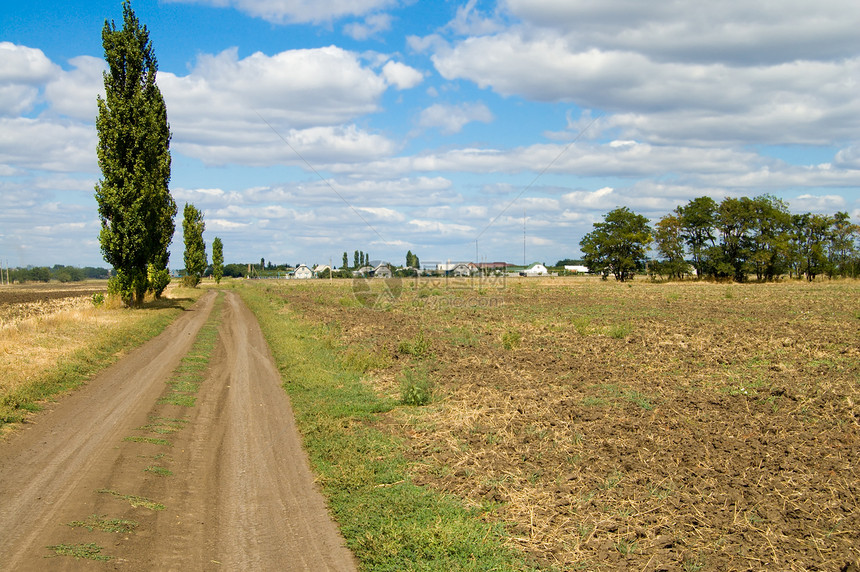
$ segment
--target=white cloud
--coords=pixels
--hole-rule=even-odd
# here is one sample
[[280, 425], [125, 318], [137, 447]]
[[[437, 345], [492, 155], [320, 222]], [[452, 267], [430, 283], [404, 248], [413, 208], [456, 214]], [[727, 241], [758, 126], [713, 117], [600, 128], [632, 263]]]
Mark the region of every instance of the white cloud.
[[94, 121], [97, 115], [97, 96], [101, 95], [104, 99], [104, 84], [102, 72], [107, 68], [103, 59], [87, 56], [78, 56], [68, 61], [75, 69], [60, 72], [46, 84], [44, 92], [45, 98], [50, 104], [52, 113], [56, 113], [77, 119], [90, 122]]
[[423, 74], [414, 68], [398, 62], [390, 61], [383, 66], [382, 72], [387, 82], [401, 90], [413, 88], [423, 81]]
[[95, 151], [97, 140], [94, 127], [65, 121], [38, 120], [26, 118], [0, 118], [0, 164], [7, 164], [22, 168], [50, 171], [71, 172], [92, 172], [97, 170], [96, 155]]
[[448, 135], [460, 132], [465, 125], [471, 122], [478, 121], [486, 123], [493, 121], [494, 116], [487, 106], [480, 102], [475, 103], [464, 103], [456, 105], [435, 104], [423, 110], [420, 115], [418, 122], [420, 126], [425, 128], [438, 127], [443, 133]]
[[57, 74], [59, 67], [48, 59], [42, 51], [38, 49], [14, 44], [3, 40], [0, 44], [0, 82], [17, 84], [36, 85], [46, 82]]
[[58, 66], [49, 60], [41, 50], [18, 45], [5, 41], [0, 43], [0, 115], [14, 116], [31, 111], [38, 99], [40, 86], [52, 78], [57, 76], [61, 70]]
[[371, 14], [361, 23], [355, 22], [344, 25], [344, 33], [348, 36], [356, 40], [363, 41], [381, 32], [388, 31], [391, 27], [392, 17], [388, 14]]
[[847, 205], [843, 197], [836, 195], [815, 195], [806, 193], [799, 195], [789, 201], [791, 210], [795, 212], [809, 212], [829, 214], [831, 215], [837, 212], [846, 210]]
[[605, 49], [639, 52], [657, 60], [671, 61], [732, 62], [745, 65], [791, 61], [801, 59], [829, 59], [860, 50], [860, 39], [856, 33], [860, 18], [855, 4], [849, 0], [825, 0], [814, 2], [764, 2], [750, 3], [743, 0], [703, 3], [696, 0], [645, 3], [634, 0], [611, 0], [570, 2], [563, 0], [505, 0], [505, 9], [531, 27], [554, 30], [565, 35], [580, 48], [590, 46]]
[[[367, 132], [350, 123], [350, 119], [378, 111], [378, 100], [387, 87], [386, 79], [363, 66], [356, 54], [332, 46], [326, 48], [285, 51], [270, 57], [259, 52], [240, 60], [236, 48], [213, 55], [201, 55], [190, 75], [182, 77], [167, 73], [159, 74], [159, 83], [166, 101], [176, 149], [212, 165], [222, 164], [269, 165], [277, 163], [302, 164], [301, 160], [279, 137], [285, 138], [295, 150], [313, 164], [332, 160], [347, 161], [363, 160], [391, 153], [394, 145], [382, 136]], [[407, 67], [397, 68], [404, 82]]]
[[[823, 144], [834, 139], [852, 139], [860, 127], [860, 98], [855, 97], [860, 80], [860, 37], [855, 33], [860, 12], [844, 2], [827, 1], [787, 7], [771, 3], [723, 2], [706, 6], [645, 3], [611, 0], [606, 3], [510, 0], [505, 7], [523, 21], [496, 33], [471, 36], [451, 44], [435, 40], [413, 41], [413, 46], [435, 50], [431, 58], [440, 74], [448, 80], [467, 80], [505, 96], [517, 96], [540, 102], [567, 102], [616, 114], [605, 119], [603, 127], [615, 128], [624, 138], [663, 143], [679, 142], [734, 144], [742, 143]], [[699, 26], [714, 27], [718, 32], [705, 34]], [[835, 37], [820, 30], [831, 30]]]
[[179, 2], [206, 4], [218, 7], [230, 6], [251, 16], [263, 19], [276, 24], [299, 23], [321, 23], [349, 16], [360, 16], [378, 11], [389, 7], [395, 4], [395, 0], [170, 0]]

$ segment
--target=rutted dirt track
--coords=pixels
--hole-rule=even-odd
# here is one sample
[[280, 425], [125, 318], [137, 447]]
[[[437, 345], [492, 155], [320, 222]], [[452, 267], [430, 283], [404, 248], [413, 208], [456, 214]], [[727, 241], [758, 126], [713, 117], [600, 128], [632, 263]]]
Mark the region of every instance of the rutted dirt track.
[[[196, 394], [196, 405], [189, 408], [158, 400], [168, 391], [166, 382], [189, 350], [214, 306], [215, 294], [209, 294], [159, 336], [90, 382], [87, 386], [35, 418], [32, 424], [0, 444], [0, 570], [88, 569], [165, 570], [352, 570], [356, 566], [315, 487], [294, 423], [289, 401], [254, 316], [235, 293], [226, 293], [217, 342], [207, 375]], [[57, 556], [48, 546], [83, 546], [98, 545], [107, 562]], [[136, 522], [133, 530], [118, 533], [68, 526], [95, 517], [104, 519]], [[168, 443], [126, 441], [154, 423], [170, 429]], [[146, 471], [155, 464], [171, 473]]]

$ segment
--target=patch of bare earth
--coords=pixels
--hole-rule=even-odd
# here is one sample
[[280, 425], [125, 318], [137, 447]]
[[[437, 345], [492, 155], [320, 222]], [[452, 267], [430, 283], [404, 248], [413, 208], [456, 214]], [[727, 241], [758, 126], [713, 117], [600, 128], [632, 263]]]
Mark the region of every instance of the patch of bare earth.
[[[441, 291], [429, 296], [421, 286], [408, 285], [398, 302], [380, 311], [345, 304], [347, 289], [286, 289], [284, 295], [298, 308], [327, 323], [355, 348], [384, 354], [386, 366], [367, 377], [380, 391], [395, 396], [403, 368], [424, 367], [436, 384], [437, 401], [425, 409], [392, 415], [387, 428], [408, 438], [416, 482], [456, 494], [471, 503], [491, 509], [489, 518], [511, 523], [512, 542], [545, 563], [565, 569], [612, 570], [837, 570], [860, 563], [860, 286], [854, 282], [729, 285], [713, 284], [620, 284], [558, 279], [544, 282], [509, 281], [504, 289]], [[402, 342], [421, 335], [432, 341], [426, 357], [404, 352]]]

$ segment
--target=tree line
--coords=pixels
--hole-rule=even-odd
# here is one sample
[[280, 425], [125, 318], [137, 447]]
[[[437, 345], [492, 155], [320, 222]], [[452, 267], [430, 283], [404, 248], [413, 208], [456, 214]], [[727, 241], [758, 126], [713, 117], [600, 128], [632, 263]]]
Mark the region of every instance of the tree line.
[[108, 279], [110, 276], [110, 270], [105, 268], [95, 267], [79, 267], [60, 265], [55, 265], [51, 267], [42, 266], [23, 268], [13, 268], [9, 269], [9, 280], [12, 282], [44, 282], [57, 281], [62, 283], [79, 282], [90, 279]]
[[[607, 277], [611, 274], [621, 281], [631, 278], [635, 273], [647, 271], [656, 276], [677, 279], [693, 274], [698, 278], [727, 279], [742, 282], [754, 277], [760, 281], [770, 281], [785, 275], [812, 280], [821, 275], [851, 277], [860, 276], [860, 225], [852, 223], [847, 212], [838, 212], [833, 215], [789, 213], [787, 202], [770, 195], [756, 197], [726, 198], [719, 203], [707, 196], [695, 198], [664, 216], [652, 228], [645, 217], [622, 207], [610, 211], [579, 244], [590, 271]], [[647, 253], [653, 244], [658, 256], [656, 260], [648, 260]]]

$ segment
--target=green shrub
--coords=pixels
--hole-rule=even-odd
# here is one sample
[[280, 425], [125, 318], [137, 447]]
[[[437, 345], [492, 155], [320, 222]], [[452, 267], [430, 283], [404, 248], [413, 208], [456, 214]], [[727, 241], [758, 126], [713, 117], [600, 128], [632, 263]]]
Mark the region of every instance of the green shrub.
[[411, 339], [401, 340], [398, 345], [397, 352], [419, 358], [426, 356], [430, 353], [431, 345], [431, 340], [426, 337], [423, 332], [419, 332], [415, 337]]
[[427, 405], [432, 399], [433, 389], [433, 385], [426, 370], [422, 369], [411, 369], [407, 368], [403, 372], [401, 379], [401, 397], [400, 401], [404, 405], [418, 406]]

